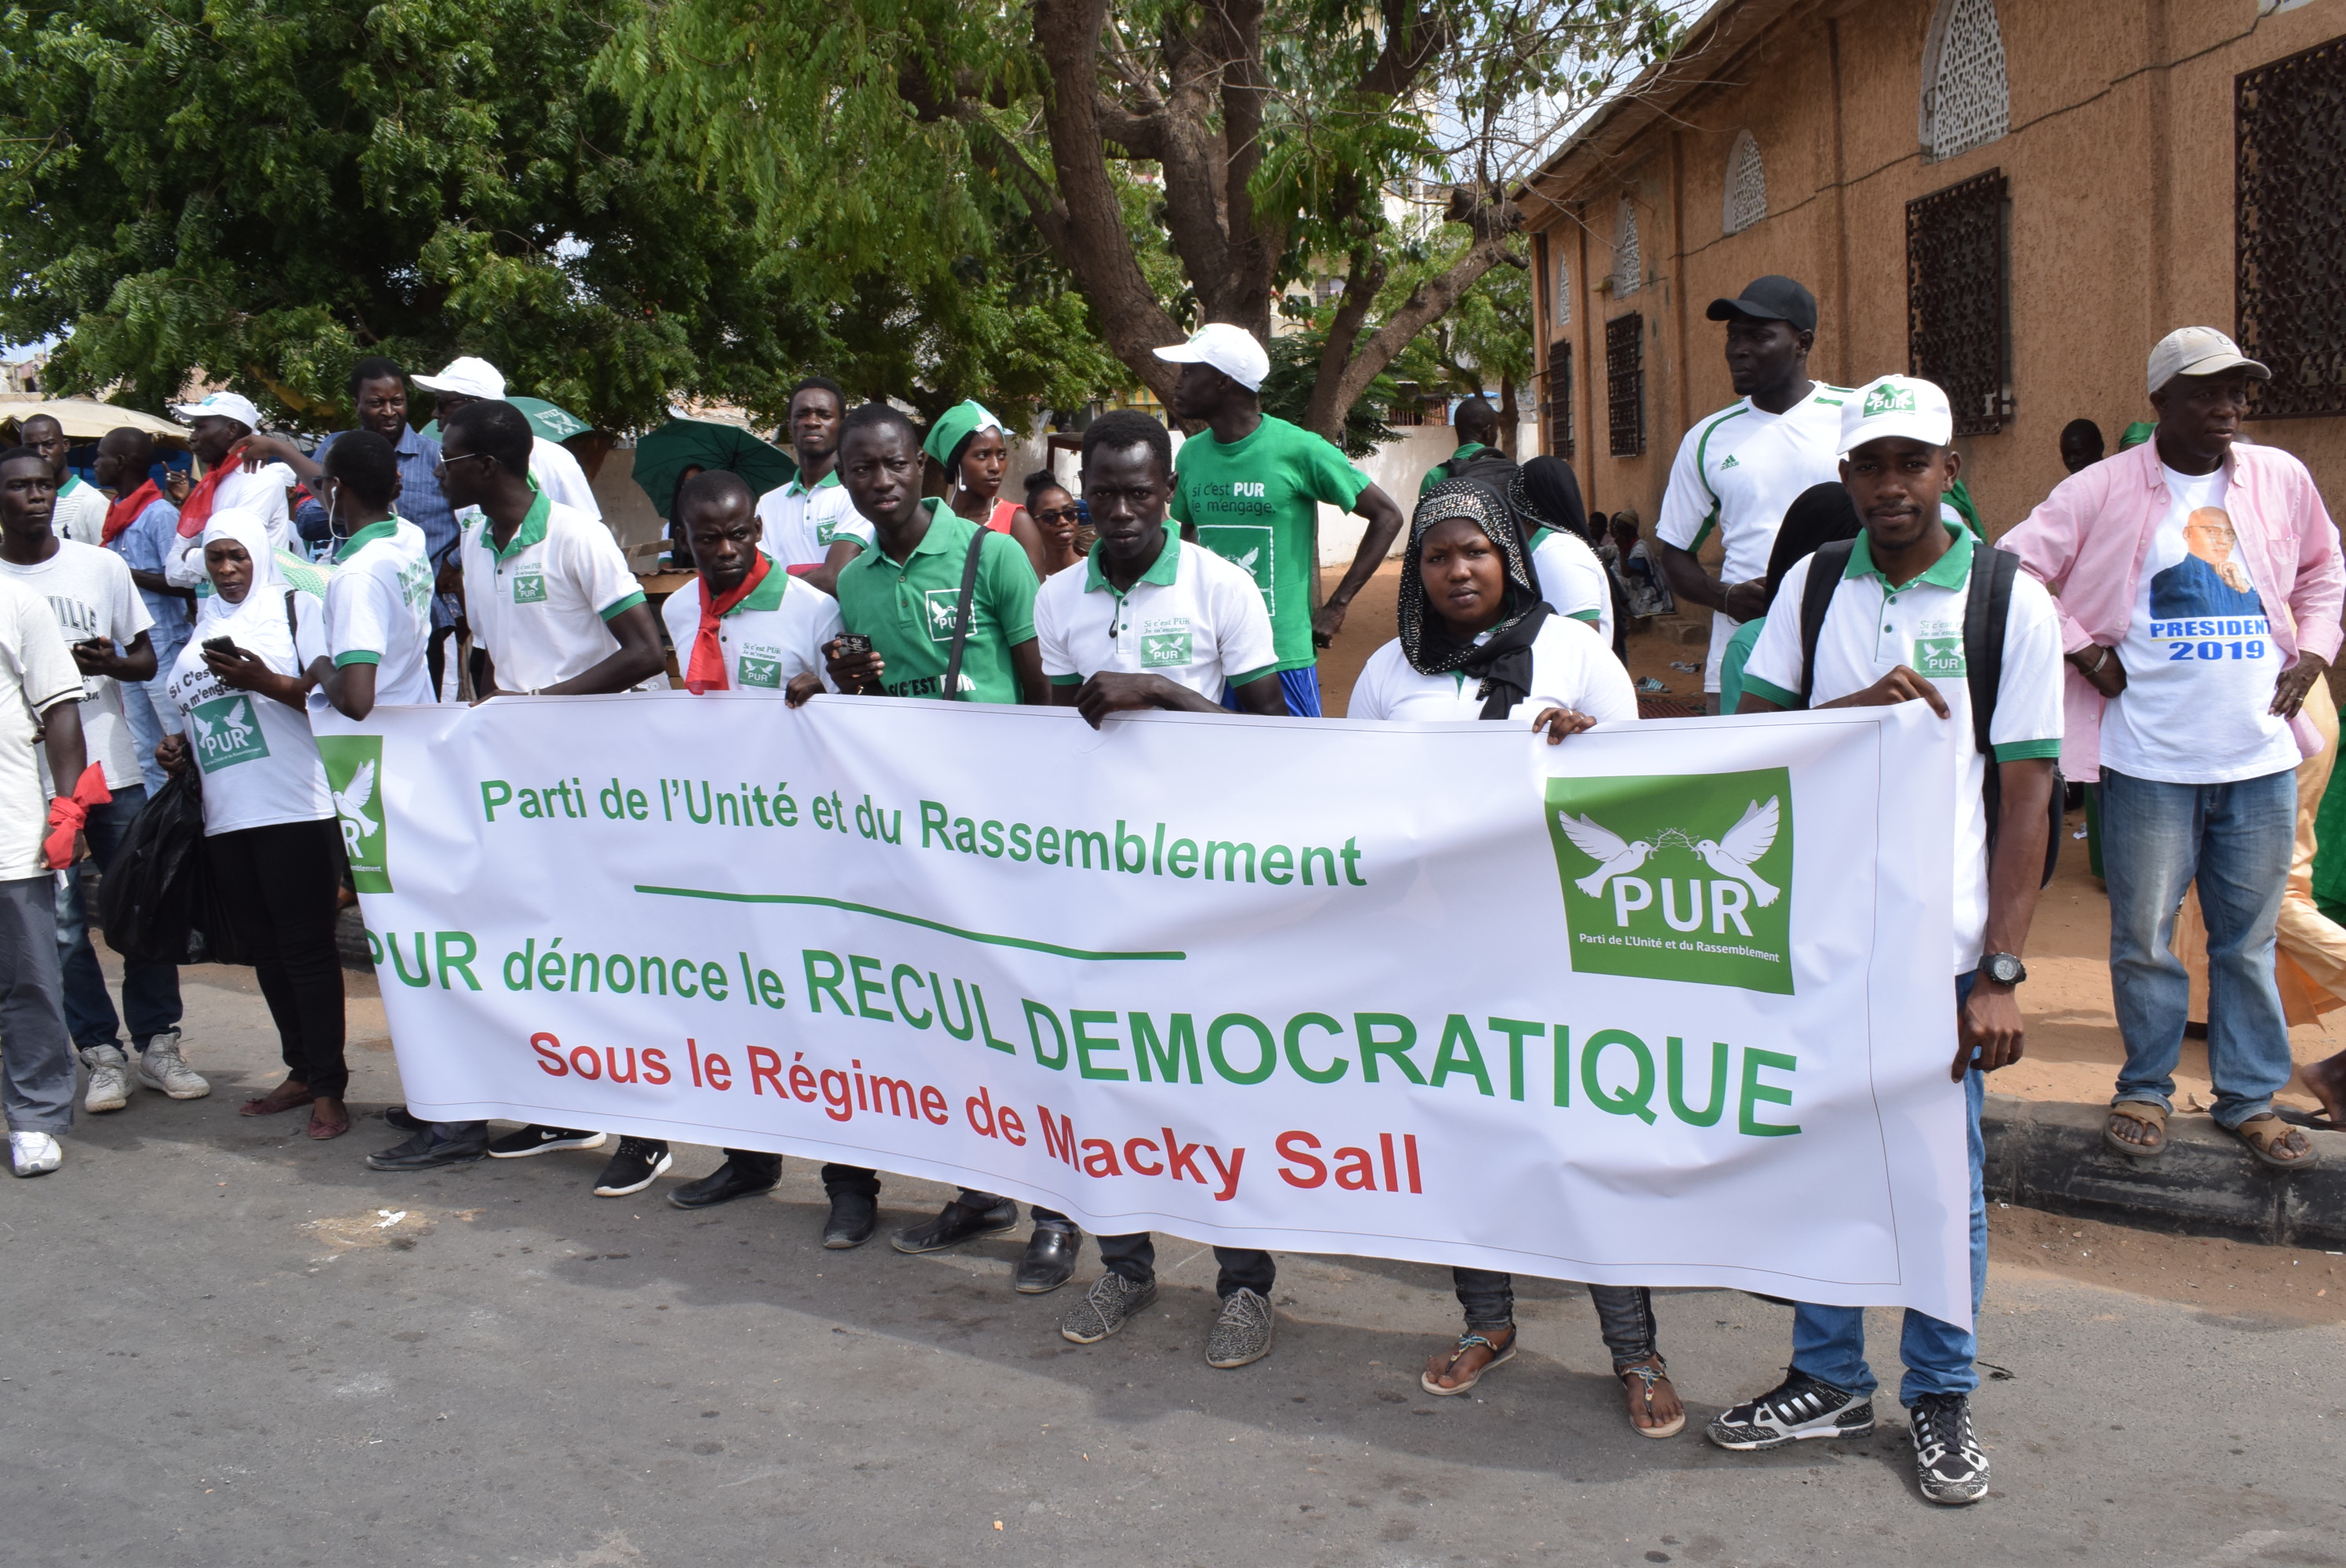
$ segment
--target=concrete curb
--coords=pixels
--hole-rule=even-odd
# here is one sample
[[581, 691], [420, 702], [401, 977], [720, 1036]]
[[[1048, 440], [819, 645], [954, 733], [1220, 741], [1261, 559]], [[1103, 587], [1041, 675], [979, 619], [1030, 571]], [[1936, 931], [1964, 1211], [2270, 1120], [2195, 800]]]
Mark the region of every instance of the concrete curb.
[[2346, 1250], [2346, 1133], [2303, 1128], [2320, 1162], [2310, 1170], [2285, 1174], [2266, 1168], [2205, 1115], [2183, 1115], [2169, 1119], [2168, 1152], [2156, 1159], [2135, 1159], [2108, 1148], [2101, 1133], [2108, 1111], [2102, 1105], [2038, 1102], [1990, 1093], [1983, 1114], [1987, 1200], [2177, 1234], [2218, 1237], [2248, 1242]]

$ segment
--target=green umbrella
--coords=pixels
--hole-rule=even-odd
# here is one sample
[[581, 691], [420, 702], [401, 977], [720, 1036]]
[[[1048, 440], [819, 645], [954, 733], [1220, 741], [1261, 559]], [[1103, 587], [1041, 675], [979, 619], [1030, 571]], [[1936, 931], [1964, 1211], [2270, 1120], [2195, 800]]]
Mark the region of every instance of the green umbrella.
[[[541, 399], [515, 396], [505, 400], [525, 413], [537, 435], [557, 443], [594, 428], [565, 409]], [[436, 419], [422, 429], [418, 433], [426, 439], [437, 441], [440, 435], [439, 424]]]
[[779, 486], [796, 476], [798, 466], [792, 456], [746, 431], [729, 424], [686, 419], [673, 419], [639, 439], [635, 451], [632, 476], [663, 518], [668, 514], [677, 485], [687, 468], [729, 470], [739, 474], [756, 495]]

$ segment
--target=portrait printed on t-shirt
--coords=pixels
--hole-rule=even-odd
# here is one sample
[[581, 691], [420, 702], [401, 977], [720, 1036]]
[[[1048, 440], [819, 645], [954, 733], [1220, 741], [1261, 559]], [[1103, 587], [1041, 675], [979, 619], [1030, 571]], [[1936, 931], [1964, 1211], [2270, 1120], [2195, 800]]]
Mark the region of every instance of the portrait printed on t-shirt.
[[[2151, 612], [2154, 622], [2210, 618], [2263, 618], [2264, 608], [2244, 565], [2235, 558], [2236, 536], [2229, 514], [2218, 507], [2198, 507], [2190, 513], [2183, 531], [2188, 553], [2178, 561], [2152, 576]], [[2263, 636], [2265, 628], [2259, 624], [2249, 635]]]

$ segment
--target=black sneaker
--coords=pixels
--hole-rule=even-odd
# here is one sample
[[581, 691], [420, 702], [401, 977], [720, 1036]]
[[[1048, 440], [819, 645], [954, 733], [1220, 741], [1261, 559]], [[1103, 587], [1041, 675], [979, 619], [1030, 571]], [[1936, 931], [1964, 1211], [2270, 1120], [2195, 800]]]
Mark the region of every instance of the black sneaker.
[[948, 1203], [937, 1217], [897, 1232], [892, 1237], [892, 1247], [903, 1253], [918, 1254], [948, 1248], [968, 1240], [1015, 1231], [1019, 1222], [1017, 1203], [1005, 1198], [989, 1208], [974, 1210], [956, 1200]]
[[648, 1187], [657, 1176], [670, 1168], [674, 1161], [665, 1141], [623, 1136], [593, 1191], [595, 1196], [609, 1197], [632, 1195]]
[[1792, 1369], [1783, 1382], [1766, 1394], [1731, 1408], [1711, 1421], [1707, 1431], [1710, 1441], [1720, 1447], [1739, 1451], [1767, 1451], [1803, 1440], [1863, 1437], [1874, 1431], [1875, 1422], [1870, 1397], [1857, 1396]]
[[1128, 1321], [1156, 1301], [1158, 1291], [1155, 1280], [1137, 1285], [1110, 1270], [1096, 1281], [1063, 1319], [1060, 1329], [1064, 1339], [1078, 1344], [1096, 1343], [1118, 1332]]
[[1989, 1464], [1976, 1442], [1965, 1393], [1925, 1395], [1908, 1410], [1918, 1481], [1923, 1498], [1936, 1504], [1961, 1507], [1984, 1497], [1989, 1485]]
[[494, 1158], [523, 1157], [562, 1149], [592, 1149], [600, 1147], [606, 1141], [607, 1134], [531, 1125], [491, 1140], [487, 1145], [487, 1154]]
[[365, 1164], [377, 1171], [409, 1172], [476, 1161], [485, 1154], [484, 1130], [479, 1136], [470, 1132], [482, 1124], [462, 1124], [465, 1133], [454, 1138], [442, 1138], [429, 1124], [401, 1145], [368, 1155]]

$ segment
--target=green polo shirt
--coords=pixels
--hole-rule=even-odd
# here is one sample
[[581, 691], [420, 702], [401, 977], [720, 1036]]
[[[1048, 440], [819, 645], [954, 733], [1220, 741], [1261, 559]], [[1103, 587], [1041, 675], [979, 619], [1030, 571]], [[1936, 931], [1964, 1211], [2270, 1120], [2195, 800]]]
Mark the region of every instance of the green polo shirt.
[[1039, 583], [1023, 549], [1006, 535], [995, 534], [954, 514], [936, 498], [928, 498], [929, 525], [919, 545], [899, 564], [876, 545], [863, 551], [838, 574], [836, 596], [845, 630], [869, 636], [883, 662], [883, 687], [891, 696], [937, 697], [949, 661], [960, 585], [971, 538], [985, 533], [973, 597], [973, 621], [964, 647], [961, 687], [966, 700], [1015, 704], [1022, 699], [1008, 650], [1035, 638], [1034, 604]]

